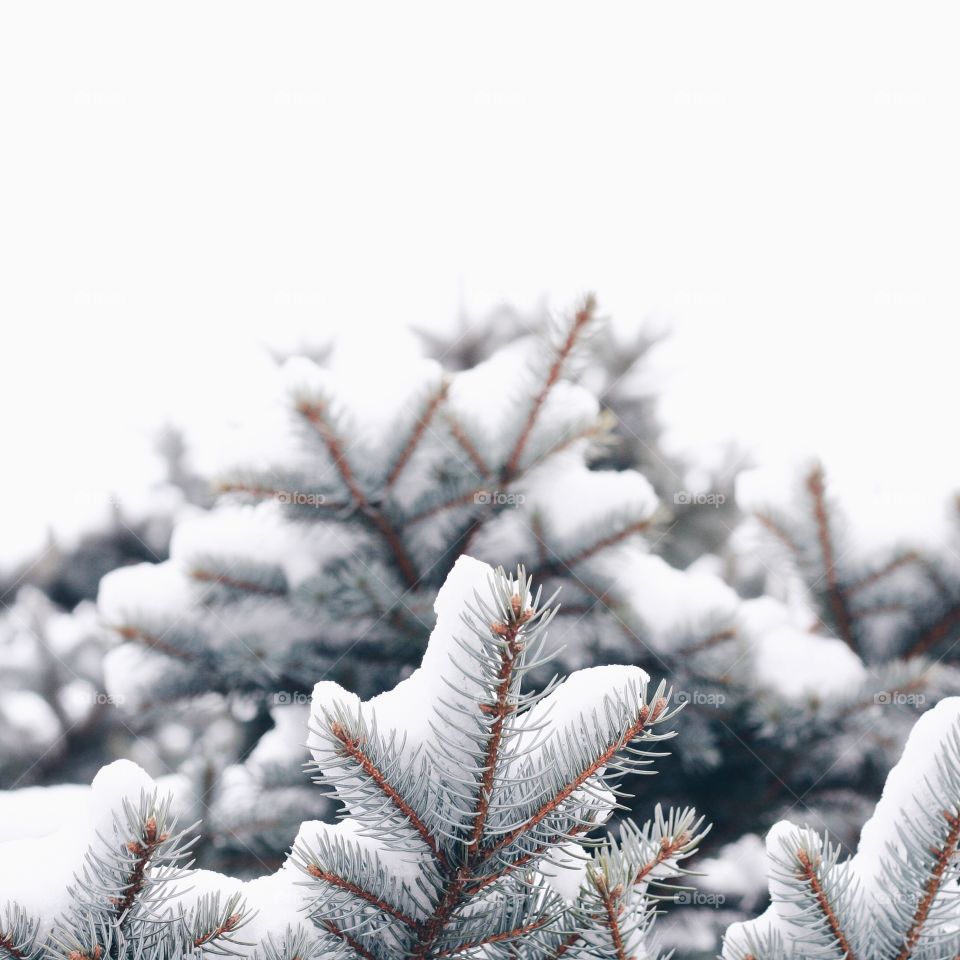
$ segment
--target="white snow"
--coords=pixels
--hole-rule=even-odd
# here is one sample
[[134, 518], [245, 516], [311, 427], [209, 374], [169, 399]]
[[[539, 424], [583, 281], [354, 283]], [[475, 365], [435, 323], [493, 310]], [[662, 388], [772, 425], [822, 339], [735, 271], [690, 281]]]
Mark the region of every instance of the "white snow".
[[696, 884], [698, 889], [721, 894], [727, 897], [737, 897], [747, 910], [759, 905], [767, 894], [766, 873], [767, 867], [766, 848], [763, 838], [755, 834], [746, 834], [735, 841], [724, 845], [715, 856], [697, 860], [696, 868], [697, 876]]
[[864, 682], [868, 674], [863, 663], [842, 640], [812, 632], [797, 624], [796, 616], [787, 606], [769, 597], [762, 597], [742, 602], [738, 616], [752, 653], [751, 662], [761, 683], [785, 697], [791, 698], [853, 692]]
[[[464, 555], [458, 559], [437, 596], [434, 606], [437, 619], [420, 667], [390, 690], [360, 705], [359, 699], [332, 681], [322, 681], [315, 686], [312, 699], [315, 722], [322, 723], [321, 712], [336, 703], [342, 704], [354, 717], [360, 708], [366, 718], [375, 718], [380, 730], [403, 730], [405, 738], [405, 754], [411, 756], [419, 746], [433, 740], [431, 722], [435, 719], [430, 708], [440, 694], [450, 703], [468, 703], [475, 685], [457, 664], [463, 658], [456, 644], [456, 637], [466, 637], [469, 632], [460, 619], [468, 604], [475, 607], [474, 591], [485, 597], [489, 592], [488, 579], [493, 574], [492, 567]], [[314, 758], [322, 765], [323, 750], [312, 735], [309, 742], [314, 751]]]
[[[487, 360], [470, 369], [456, 374], [451, 379], [448, 396], [449, 411], [475, 439], [480, 449], [492, 450], [490, 461], [502, 462], [513, 448], [528, 414], [531, 402], [543, 385], [542, 367], [544, 355], [542, 341], [532, 337], [523, 337], [499, 350]], [[537, 423], [525, 449], [524, 463], [528, 462], [537, 445], [537, 438], [567, 431], [578, 424], [585, 425], [597, 416], [599, 408], [596, 398], [584, 387], [562, 380], [551, 389], [538, 416]]]
[[[90, 787], [69, 786], [18, 791], [0, 796], [0, 909], [13, 900], [41, 922], [41, 929], [46, 932], [55, 918], [63, 914], [69, 902], [67, 891], [89, 848], [97, 849], [114, 841], [114, 816], [121, 813], [124, 797], [135, 805], [143, 794], [151, 794], [158, 786], [139, 766], [121, 759], [101, 769]], [[305, 893], [299, 883], [303, 875], [288, 862], [277, 873], [245, 883], [210, 871], [188, 870], [171, 891], [177, 894], [169, 905], [187, 909], [205, 893], [221, 892], [221, 898], [239, 890], [253, 916], [238, 939], [256, 944], [268, 934], [277, 939], [304, 920]], [[16, 839], [7, 839], [11, 824], [16, 824]], [[162, 785], [167, 788], [176, 782], [167, 777]], [[244, 954], [252, 952], [252, 946], [241, 949]]]
[[[948, 519], [950, 504], [942, 481], [924, 476], [925, 471], [913, 471], [913, 495], [908, 504], [903, 478], [891, 476], [889, 463], [871, 473], [864, 473], [863, 464], [836, 454], [823, 461], [828, 499], [836, 504], [840, 515], [844, 516], [843, 533], [846, 548], [856, 553], [889, 547], [893, 544], [908, 542], [922, 548], [942, 545], [950, 530]], [[821, 461], [820, 457], [794, 449], [789, 457], [772, 458], [740, 474], [736, 481], [737, 504], [746, 512], [792, 513], [810, 499], [803, 484], [811, 469]]]
[[55, 743], [61, 735], [61, 724], [50, 705], [38, 694], [31, 690], [4, 690], [0, 700], [0, 715], [2, 722], [1, 738], [11, 738], [16, 746], [24, 755], [38, 757], [44, 755]]
[[[74, 818], [86, 818], [90, 789], [90, 785], [60, 784], [43, 787], [39, 786], [0, 791], [0, 842], [38, 838], [57, 831], [66, 820]], [[6, 848], [0, 846], [0, 856]]]
[[[919, 719], [911, 732], [900, 759], [888, 775], [881, 798], [872, 816], [864, 826], [856, 854], [838, 868], [853, 875], [854, 890], [873, 909], [882, 910], [890, 891], [889, 871], [882, 868], [883, 860], [896, 865], [902, 849], [902, 831], [907, 818], [916, 819], [921, 813], [939, 809], [940, 802], [932, 791], [942, 767], [945, 742], [960, 734], [960, 697], [950, 697], [943, 700]], [[746, 933], [774, 929], [781, 931], [785, 937], [803, 937], [803, 928], [790, 922], [789, 918], [798, 907], [783, 902], [783, 881], [771, 875], [769, 882], [772, 902], [763, 915], [755, 920], [732, 925], [727, 932], [723, 956], [732, 958], [734, 945], [744, 946]], [[815, 845], [823, 842], [812, 830], [799, 827], [787, 821], [780, 821], [768, 833], [766, 843], [768, 858], [778, 856], [783, 859], [783, 842], [801, 835]]]
[[[385, 332], [374, 348], [367, 334], [346, 328], [336, 338], [327, 364], [322, 368], [303, 358], [293, 358], [285, 364], [282, 375], [289, 393], [330, 397], [336, 409], [348, 412], [353, 424], [345, 440], [363, 450], [376, 451], [389, 441], [399, 418], [430, 391], [438, 389], [443, 370], [437, 361], [424, 357], [416, 338], [401, 326]], [[371, 382], [377, 384], [379, 389], [370, 389]]]
[[150, 678], [157, 676], [170, 669], [169, 659], [157, 652], [137, 643], [124, 643], [110, 651], [104, 659], [104, 684], [112, 702], [125, 711], [139, 711], [151, 702]]
[[638, 520], [649, 519], [657, 508], [658, 501], [652, 487], [645, 477], [633, 470], [613, 471], [590, 470], [583, 461], [582, 451], [568, 450], [555, 455], [541, 467], [535, 469], [519, 487], [526, 496], [526, 510], [541, 512], [549, 542], [576, 538], [576, 542], [590, 542], [591, 532], [608, 517], [620, 515]]
[[680, 571], [670, 566], [661, 557], [646, 554], [628, 546], [604, 551], [593, 563], [613, 581], [612, 593], [628, 604], [631, 614], [649, 633], [653, 644], [659, 648], [670, 647], [678, 635], [692, 638], [705, 637], [716, 628], [716, 623], [732, 619], [738, 610], [739, 602], [736, 593], [719, 578], [709, 573]]
[[290, 585], [295, 586], [316, 571], [329, 556], [347, 553], [355, 544], [355, 537], [340, 525], [335, 529], [326, 524], [292, 523], [283, 517], [279, 501], [252, 505], [221, 505], [215, 510], [199, 514], [181, 522], [175, 527], [170, 546], [171, 561], [187, 574], [195, 565], [202, 567], [210, 556], [227, 563], [234, 559], [278, 566], [282, 569]]
[[271, 767], [281, 766], [288, 770], [306, 762], [310, 758], [305, 744], [310, 716], [310, 707], [306, 704], [286, 704], [273, 707], [270, 712], [275, 727], [261, 737], [247, 759], [246, 766], [256, 770], [267, 770]]
[[98, 593], [98, 605], [106, 625], [121, 624], [131, 617], [146, 617], [155, 616], [164, 620], [175, 619], [178, 613], [189, 606], [193, 598], [192, 586], [187, 582], [176, 564], [167, 561], [158, 564], [142, 563], [119, 568], [107, 574], [101, 581]]
[[931, 789], [943, 768], [944, 742], [960, 733], [960, 697], [947, 697], [921, 716], [912, 729], [905, 745], [901, 758], [888, 775], [881, 798], [872, 816], [863, 827], [859, 844], [852, 864], [867, 889], [879, 897], [884, 893], [889, 882], [884, 876], [880, 860], [885, 856], [896, 861], [896, 851], [902, 843], [900, 833], [906, 817], [916, 819], [920, 813], [939, 809], [939, 802]]

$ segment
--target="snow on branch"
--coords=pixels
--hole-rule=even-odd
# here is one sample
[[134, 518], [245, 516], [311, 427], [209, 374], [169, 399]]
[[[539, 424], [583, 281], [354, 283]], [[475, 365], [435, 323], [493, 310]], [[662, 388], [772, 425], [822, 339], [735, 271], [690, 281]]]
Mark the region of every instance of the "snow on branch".
[[[391, 691], [365, 703], [329, 681], [316, 685], [310, 743], [321, 780], [344, 806], [349, 816], [337, 826], [317, 825], [313, 838], [302, 833], [293, 854], [316, 888], [312, 918], [359, 957], [539, 956], [573, 951], [570, 956], [628, 956], [645, 937], [651, 918], [653, 882], [679, 874], [678, 862], [692, 852], [703, 832], [701, 822], [689, 811], [638, 829], [626, 827], [621, 842], [604, 839], [591, 855], [576, 852], [609, 817], [621, 777], [663, 755], [655, 746], [673, 734], [657, 731], [675, 715], [663, 685], [650, 693], [646, 673], [634, 667], [589, 668], [538, 691], [526, 692], [523, 681], [543, 661], [546, 630], [555, 613], [520, 571], [516, 580], [465, 556], [457, 562], [437, 600], [437, 623], [421, 668]], [[577, 892], [567, 903], [559, 891]], [[558, 878], [556, 867], [572, 876]]]
[[759, 919], [733, 925], [725, 935], [724, 960], [803, 960], [830, 957], [840, 960], [929, 960], [960, 955], [960, 905], [955, 892], [960, 873], [960, 698], [947, 698], [922, 717], [914, 727], [898, 764], [893, 768], [872, 818], [864, 826], [856, 855], [844, 858], [842, 848], [808, 828], [781, 821], [767, 837], [771, 905]]
[[465, 556], [456, 563], [436, 599], [436, 625], [419, 669], [389, 692], [365, 701], [329, 680], [315, 684], [308, 740], [317, 781], [342, 805], [344, 818], [337, 824], [304, 822], [287, 862], [275, 873], [246, 883], [190, 867], [193, 831], [178, 828], [169, 803], [140, 769], [124, 760], [104, 769], [93, 784], [85, 828], [82, 810], [46, 837], [0, 846], [0, 956], [18, 960], [161, 960], [231, 954], [276, 960], [304, 957], [371, 960], [465, 958], [591, 958], [651, 956], [655, 906], [672, 893], [705, 832], [702, 819], [689, 809], [656, 815], [641, 828], [626, 821], [615, 836], [604, 827], [624, 796], [621, 779], [661, 758], [676, 710], [663, 683], [651, 690], [647, 673], [636, 667], [594, 667], [538, 688], [527, 682], [547, 658], [547, 631], [557, 612], [520, 568], [515, 577]]

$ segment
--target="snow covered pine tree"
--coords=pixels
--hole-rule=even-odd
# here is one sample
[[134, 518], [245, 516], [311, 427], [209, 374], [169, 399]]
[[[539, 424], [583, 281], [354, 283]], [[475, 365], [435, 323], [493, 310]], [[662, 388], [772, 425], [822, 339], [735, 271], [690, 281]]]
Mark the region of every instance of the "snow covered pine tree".
[[[645, 443], [656, 432], [639, 421], [650, 409], [610, 374], [630, 351], [618, 351], [590, 301], [544, 334], [501, 338], [502, 346], [474, 365], [448, 371], [411, 348], [391, 350], [379, 367], [367, 344], [336, 343], [324, 367], [300, 356], [284, 363], [276, 392], [250, 411], [234, 460], [220, 474], [221, 497], [215, 508], [178, 523], [168, 563], [124, 568], [104, 578], [98, 601], [104, 618], [126, 641], [107, 658], [108, 689], [133, 718], [184, 698], [210, 694], [226, 699], [245, 727], [246, 751], [265, 730], [294, 757], [308, 693], [317, 676], [328, 676], [368, 697], [392, 685], [422, 654], [437, 588], [463, 551], [490, 562], [526, 563], [550, 591], [562, 586], [565, 603], [553, 625], [565, 671], [604, 662], [628, 662], [671, 677], [679, 696], [687, 701], [677, 762], [665, 771], [660, 794], [668, 805], [693, 804], [716, 815], [718, 843], [766, 828], [800, 797], [813, 821], [856, 832], [876, 798], [868, 771], [889, 769], [889, 752], [916, 717], [912, 707], [878, 705], [876, 697], [890, 687], [848, 645], [773, 596], [742, 598], [723, 579], [726, 557], [704, 554], [695, 539], [719, 549], [714, 523], [697, 522], [688, 510], [683, 546], [648, 479], [636, 467], [658, 454]], [[262, 767], [252, 772], [244, 753], [224, 754], [229, 778], [214, 764], [197, 764], [187, 793], [199, 799], [192, 815], [217, 825], [200, 862], [242, 870], [243, 850], [253, 847], [261, 859], [280, 858], [301, 820], [326, 815], [320, 807], [305, 815], [302, 793], [279, 796]], [[664, 461], [657, 470], [681, 491], [699, 488]], [[840, 748], [869, 731], [864, 750], [835, 765]], [[683, 571], [671, 566], [660, 552], [676, 558], [701, 556]], [[879, 738], [875, 716], [882, 709], [889, 734]], [[657, 480], [669, 502], [668, 481]]]
[[144, 772], [122, 760], [97, 775], [85, 832], [80, 812], [48, 837], [0, 845], [0, 956], [10, 960], [198, 957], [230, 953], [276, 960], [308, 957], [373, 960], [462, 958], [651, 958], [653, 910], [703, 836], [702, 823], [691, 810], [656, 815], [643, 829], [623, 823], [619, 836], [596, 836], [614, 811], [624, 773], [648, 769], [671, 731], [659, 732], [676, 715], [663, 684], [650, 692], [646, 673], [635, 667], [593, 667], [533, 693], [523, 690], [524, 679], [543, 665], [546, 632], [557, 611], [543, 604], [521, 569], [515, 579], [467, 557], [458, 560], [436, 600], [436, 623], [421, 667], [391, 691], [366, 702], [328, 680], [315, 685], [309, 738], [319, 779], [343, 805], [345, 818], [337, 824], [303, 823], [289, 859], [277, 873], [247, 882], [188, 867], [189, 831], [179, 831]]
[[[51, 534], [42, 550], [11, 569], [0, 570], [0, 787], [6, 790], [37, 785], [87, 782], [108, 759], [128, 755], [134, 741], [124, 717], [114, 709], [104, 687], [103, 664], [107, 651], [119, 641], [115, 634], [104, 630], [94, 602], [101, 578], [106, 572], [128, 564], [165, 559], [175, 515], [191, 503], [203, 503], [198, 481], [184, 464], [184, 446], [179, 434], [168, 428], [158, 442], [158, 450], [166, 467], [162, 479], [122, 506], [115, 497], [106, 505], [107, 513], [82, 534], [60, 542]], [[0, 791], [0, 825], [5, 820], [5, 795]], [[152, 748], [168, 754], [156, 740]]]
[[[314, 679], [325, 674], [366, 695], [382, 691], [422, 656], [437, 588], [462, 551], [492, 562], [527, 563], [551, 590], [562, 585], [566, 602], [556, 623], [566, 670], [600, 662], [632, 662], [672, 677], [679, 689], [702, 694], [683, 715], [691, 736], [682, 761], [687, 768], [705, 770], [720, 762], [716, 704], [730, 695], [725, 670], [740, 653], [732, 628], [737, 609], [736, 595], [708, 573], [682, 574], [649, 550], [662, 536], [656, 495], [643, 475], [632, 469], [592, 469], [595, 458], [608, 454], [614, 420], [576, 376], [590, 369], [591, 350], [606, 342], [593, 299], [545, 334], [515, 338], [474, 368], [449, 372], [411, 348], [409, 355], [393, 350], [378, 370], [367, 346], [338, 341], [325, 368], [301, 356], [285, 362], [276, 392], [251, 414], [240, 433], [236, 463], [220, 473], [221, 500], [212, 511], [184, 519], [174, 532], [169, 562], [123, 568], [104, 578], [99, 599], [103, 618], [127, 641], [106, 660], [109, 691], [133, 721], [176, 700], [211, 693], [256, 704], [247, 743], [275, 723], [294, 731]], [[215, 773], [198, 778], [192, 792], [202, 798], [195, 815], [236, 807], [233, 823], [246, 842], [266, 846], [282, 833], [281, 816], [270, 818], [278, 828], [260, 844], [256, 826], [244, 830], [243, 806], [224, 796]], [[678, 803], [686, 801], [680, 776], [664, 789]], [[266, 804], [269, 784], [257, 782]], [[289, 818], [288, 838], [300, 819]]]
[[[798, 477], [784, 478], [772, 470], [752, 470], [739, 477], [737, 496], [747, 520], [737, 532], [731, 551], [743, 574], [734, 582], [743, 595], [763, 591], [765, 598], [744, 604], [757, 618], [779, 598], [794, 611], [796, 627], [837, 638], [861, 662], [862, 679], [785, 710], [785, 704], [760, 700], [757, 712], [788, 748], [780, 757], [767, 759], [779, 776], [764, 793], [765, 802], [819, 795], [827, 800], [819, 818], [846, 843], [853, 843], [919, 711], [960, 690], [956, 643], [960, 636], [960, 556], [947, 542], [940, 548], [901, 545], [872, 551], [862, 548], [831, 494], [823, 465], [815, 461], [801, 467]], [[803, 726], [808, 734], [798, 739], [796, 731]]]
[[856, 855], [842, 860], [840, 847], [808, 828], [781, 821], [770, 832], [767, 839], [772, 904], [760, 918], [732, 926], [725, 937], [723, 960], [952, 960], [960, 954], [960, 901], [956, 895], [960, 873], [960, 698], [947, 698], [922, 717], [913, 728], [899, 763], [890, 773], [874, 815], [864, 827]]
[[[786, 566], [803, 582], [825, 628], [870, 662], [897, 659], [904, 663], [950, 652], [960, 635], [960, 561], [954, 549], [923, 549], [916, 545], [895, 545], [865, 554], [850, 537], [849, 524], [830, 496], [824, 466], [814, 462], [804, 468], [792, 496], [764, 497], [747, 475], [742, 497], [747, 511], [767, 534], [767, 561], [777, 569]], [[950, 540], [956, 542], [960, 517], [960, 500], [954, 500]]]

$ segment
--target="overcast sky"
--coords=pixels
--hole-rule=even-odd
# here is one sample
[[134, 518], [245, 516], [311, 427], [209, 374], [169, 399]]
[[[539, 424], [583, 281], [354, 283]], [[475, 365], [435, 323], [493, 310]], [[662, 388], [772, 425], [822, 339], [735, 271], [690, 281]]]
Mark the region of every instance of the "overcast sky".
[[0, 13], [0, 191], [0, 308], [6, 337], [0, 360], [4, 463], [0, 558], [21, 554], [42, 540], [48, 525], [68, 534], [102, 511], [109, 491], [131, 498], [151, 480], [148, 433], [169, 418], [206, 437], [202, 424], [230, 413], [230, 396], [260, 374], [263, 345], [322, 339], [334, 331], [448, 323], [462, 304], [477, 312], [505, 299], [528, 305], [544, 295], [559, 309], [590, 288], [621, 325], [668, 320], [676, 333], [662, 356], [664, 406], [675, 444], [697, 450], [734, 437], [771, 465], [817, 450], [838, 477], [853, 506], [894, 531], [936, 527], [959, 476], [955, 428], [960, 180], [958, 25], [955, 4], [589, 3], [380, 4], [196, 2], [5, 4]]

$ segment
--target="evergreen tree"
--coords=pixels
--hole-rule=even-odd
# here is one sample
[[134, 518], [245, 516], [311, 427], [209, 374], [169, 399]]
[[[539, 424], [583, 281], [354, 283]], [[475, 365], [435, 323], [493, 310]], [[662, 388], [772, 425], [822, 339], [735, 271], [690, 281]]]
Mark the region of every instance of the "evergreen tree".
[[[113, 500], [106, 524], [95, 525], [67, 545], [52, 536], [41, 552], [12, 572], [0, 594], [0, 788], [88, 781], [101, 765], [113, 758], [129, 755], [144, 732], [112, 708], [114, 702], [104, 687], [103, 662], [108, 650], [117, 644], [116, 634], [103, 630], [94, 602], [102, 575], [121, 566], [165, 560], [174, 518], [187, 504], [201, 506], [209, 502], [200, 489], [200, 481], [187, 466], [182, 436], [170, 428], [158, 440], [158, 450], [166, 467], [164, 480], [146, 492], [134, 509]], [[150, 749], [166, 752], [160, 739]]]
[[[917, 714], [960, 688], [955, 645], [960, 636], [960, 563], [949, 545], [956, 535], [947, 529], [948, 540], [942, 549], [896, 544], [866, 553], [857, 547], [844, 514], [831, 495], [823, 466], [815, 462], [799, 473], [792, 498], [785, 499], [781, 490], [768, 494], [761, 474], [744, 478], [740, 498], [748, 520], [737, 534], [740, 545], [732, 549], [733, 582], [743, 594], [761, 592], [767, 600], [749, 602], [748, 607], [769, 607], [777, 596], [792, 608], [798, 627], [840, 640], [863, 665], [863, 682], [801, 705], [800, 712], [784, 711], [782, 704], [762, 704], [760, 715], [779, 741], [769, 763], [781, 782], [771, 784], [766, 799], [821, 795], [820, 823], [851, 844], [879, 795], [886, 772], [894, 761]], [[806, 723], [811, 735], [794, 750], [791, 733]]]
[[96, 777], [86, 832], [76, 816], [47, 838], [0, 847], [0, 956], [13, 960], [201, 957], [228, 953], [287, 960], [302, 956], [383, 960], [400, 956], [424, 958], [654, 957], [651, 929], [657, 908], [705, 833], [693, 810], [661, 813], [641, 828], [624, 823], [617, 836], [604, 832], [628, 771], [649, 768], [673, 733], [664, 730], [677, 713], [663, 684], [650, 691], [648, 676], [637, 667], [593, 667], [539, 690], [526, 690], [523, 681], [544, 664], [546, 632], [556, 613], [520, 570], [516, 579], [467, 557], [459, 559], [436, 600], [436, 624], [420, 668], [391, 691], [366, 702], [327, 680], [314, 689], [309, 738], [318, 779], [344, 808], [340, 823], [304, 823], [288, 860], [278, 872], [247, 883], [190, 868], [191, 830], [181, 830], [148, 778], [129, 762], [119, 761]]
[[[953, 649], [960, 636], [960, 562], [951, 546], [957, 541], [956, 530], [948, 530], [945, 544], [938, 549], [901, 542], [866, 554], [855, 546], [847, 518], [831, 497], [825, 470], [816, 462], [801, 472], [792, 502], [785, 504], [748, 494], [751, 516], [765, 534], [765, 559], [769, 569], [788, 572], [800, 580], [822, 628], [843, 641], [869, 664], [893, 661], [921, 661], [923, 657], [956, 661], [958, 656]], [[951, 519], [954, 526], [960, 518], [956, 501]]]
[[[105, 578], [99, 599], [104, 619], [126, 642], [107, 660], [109, 690], [136, 728], [172, 701], [212, 694], [257, 706], [240, 737], [246, 751], [271, 723], [271, 713], [304, 700], [316, 675], [330, 675], [366, 693], [379, 692], [419, 658], [432, 623], [430, 609], [437, 587], [465, 547], [494, 562], [502, 552], [511, 562], [534, 561], [551, 588], [562, 585], [572, 598], [560, 614], [567, 668], [609, 659], [641, 661], [648, 669], [679, 668], [684, 689], [696, 664], [689, 647], [724, 631], [736, 604], [732, 594], [708, 578], [703, 612], [692, 620], [681, 606], [628, 623], [629, 582], [605, 599], [622, 548], [629, 547], [644, 580], [676, 595], [685, 579], [660, 560], [646, 555], [648, 542], [665, 534], [651, 486], [637, 470], [592, 468], [594, 458], [612, 455], [617, 423], [576, 377], [588, 372], [600, 346], [613, 355], [591, 299], [565, 324], [517, 339], [472, 369], [445, 372], [435, 361], [398, 362], [390, 384], [372, 384], [348, 371], [325, 369], [301, 358], [285, 364], [289, 403], [276, 419], [284, 456], [273, 460], [251, 448], [247, 454], [255, 466], [237, 468], [220, 478], [221, 500], [214, 511], [183, 520], [174, 532], [170, 562], [122, 569]], [[223, 815], [204, 810], [205, 796], [230, 797], [219, 785], [219, 767], [211, 762], [191, 793], [202, 798], [195, 815], [227, 823], [229, 802], [212, 803]], [[376, 432], [362, 406], [368, 394], [383, 392], [391, 406]], [[688, 762], [698, 764], [695, 751], [710, 751], [710, 723], [703, 723]], [[206, 863], [217, 863], [219, 843], [202, 851]], [[285, 822], [288, 830], [304, 816], [299, 809]], [[242, 835], [245, 811], [231, 820]], [[221, 765], [239, 759], [220, 752]]]
[[[728, 471], [711, 491], [692, 487], [693, 471], [661, 453], [650, 394], [636, 374], [650, 351], [650, 339], [619, 343], [588, 298], [565, 322], [501, 316], [474, 337], [431, 344], [447, 366], [425, 358], [400, 354], [375, 384], [361, 362], [352, 365], [332, 352], [324, 367], [302, 357], [282, 366], [280, 399], [245, 450], [245, 462], [222, 473], [216, 508], [178, 523], [167, 563], [123, 568], [105, 578], [98, 598], [104, 619], [124, 641], [107, 660], [108, 687], [127, 710], [149, 718], [151, 709], [213, 693], [245, 711], [240, 740], [246, 752], [272, 723], [271, 711], [305, 700], [316, 676], [328, 676], [368, 696], [388, 687], [419, 659], [433, 622], [430, 610], [439, 585], [465, 549], [484, 560], [527, 564], [550, 590], [563, 586], [565, 601], [554, 624], [567, 670], [613, 660], [672, 676], [680, 698], [688, 700], [678, 764], [663, 778], [662, 795], [673, 805], [689, 801], [716, 814], [718, 843], [764, 829], [799, 801], [814, 821], [849, 838], [865, 819], [888, 766], [916, 715], [916, 704], [901, 697], [922, 674], [928, 703], [956, 687], [952, 670], [923, 661], [872, 663], [803, 610], [757, 591], [757, 580], [744, 579], [723, 536], [735, 519]], [[214, 796], [218, 774], [215, 764], [208, 771]], [[235, 767], [243, 752], [221, 762]]]
[[105, 742], [120, 731], [103, 682], [103, 658], [114, 640], [100, 628], [95, 607], [88, 601], [69, 614], [58, 608], [44, 593], [34, 586], [21, 586], [16, 597], [0, 614], [0, 784], [6, 787], [89, 779], [109, 753]]
[[771, 904], [761, 918], [732, 926], [725, 937], [724, 960], [822, 960], [950, 960], [960, 954], [960, 903], [955, 896], [960, 869], [960, 698], [948, 698], [917, 721], [900, 760], [891, 772], [875, 812], [864, 827], [856, 853], [845, 857], [843, 847], [812, 829], [784, 821], [775, 826], [767, 837]]

